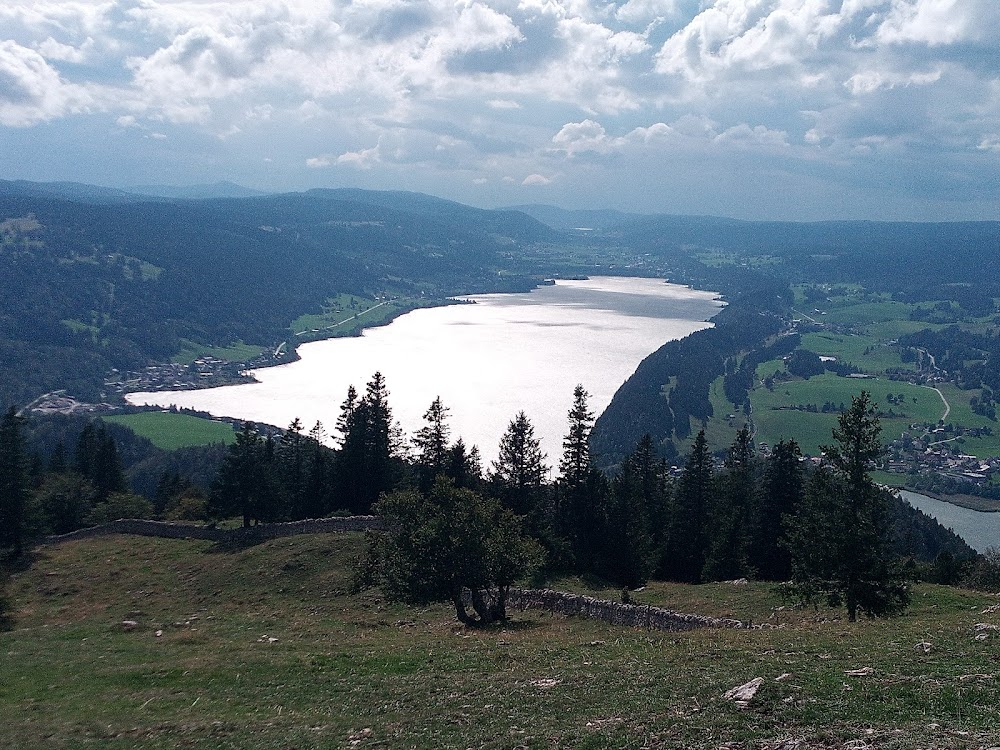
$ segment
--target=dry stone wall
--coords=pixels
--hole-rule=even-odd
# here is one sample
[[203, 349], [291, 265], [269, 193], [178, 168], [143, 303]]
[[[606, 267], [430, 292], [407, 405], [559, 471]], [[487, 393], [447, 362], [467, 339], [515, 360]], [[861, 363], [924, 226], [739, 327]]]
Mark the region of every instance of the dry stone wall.
[[53, 544], [74, 540], [114, 534], [126, 534], [152, 537], [182, 539], [199, 539], [232, 544], [250, 544], [277, 538], [297, 535], [372, 530], [378, 530], [384, 527], [381, 518], [374, 516], [344, 517], [315, 519], [286, 523], [265, 524], [234, 529], [222, 529], [210, 526], [132, 519], [123, 519], [57, 536], [51, 536], [44, 539], [44, 544]]
[[598, 599], [588, 596], [550, 590], [516, 589], [509, 590], [508, 606], [519, 609], [542, 609], [553, 613], [593, 618], [616, 625], [676, 632], [704, 628], [748, 629], [752, 626], [739, 620], [707, 617], [693, 614], [687, 614], [648, 605], [626, 604], [614, 601]]
[[[56, 544], [67, 541], [117, 534], [126, 534], [162, 538], [207, 540], [222, 544], [245, 545], [287, 536], [385, 529], [382, 519], [376, 516], [353, 516], [268, 524], [232, 529], [220, 529], [212, 526], [131, 519], [123, 519], [61, 535], [47, 537], [42, 544]], [[559, 591], [510, 588], [508, 595], [508, 606], [519, 610], [538, 609], [557, 614], [594, 618], [615, 625], [675, 632], [706, 628], [748, 629], [752, 625], [737, 620], [688, 614], [648, 605], [629, 604]]]

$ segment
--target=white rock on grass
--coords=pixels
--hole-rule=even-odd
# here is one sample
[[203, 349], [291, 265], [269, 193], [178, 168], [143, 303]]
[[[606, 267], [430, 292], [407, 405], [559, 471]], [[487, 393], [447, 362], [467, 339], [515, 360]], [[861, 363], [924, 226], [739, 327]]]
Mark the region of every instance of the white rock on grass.
[[723, 695], [725, 699], [734, 701], [740, 708], [745, 708], [754, 697], [764, 681], [763, 677], [758, 677], [742, 685], [732, 688]]

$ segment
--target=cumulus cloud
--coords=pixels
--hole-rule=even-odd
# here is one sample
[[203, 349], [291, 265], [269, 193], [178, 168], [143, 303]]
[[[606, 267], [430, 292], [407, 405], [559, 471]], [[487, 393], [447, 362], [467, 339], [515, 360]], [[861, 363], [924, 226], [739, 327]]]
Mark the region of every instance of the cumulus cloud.
[[525, 177], [521, 184], [525, 186], [541, 186], [548, 185], [552, 182], [551, 178], [535, 173], [533, 173]]
[[[607, 179], [613, 169], [642, 169], [642, 159], [656, 155], [692, 164], [726, 154], [801, 161], [800, 170], [821, 168], [834, 175], [877, 154], [910, 165], [936, 152], [935, 173], [961, 175], [971, 158], [992, 159], [1000, 126], [1000, 4], [993, 0], [597, 0], [264, 0], [7, 0], [0, 7], [0, 131], [62, 119], [98, 118], [109, 129], [171, 139], [171, 145], [224, 141], [234, 164], [258, 163], [266, 151], [291, 179], [319, 180], [315, 170], [339, 166], [366, 170], [366, 184], [388, 173], [429, 190], [437, 179], [461, 199], [480, 174], [493, 176], [483, 194], [554, 180], [552, 191], [576, 184], [633, 184], [631, 177]], [[664, 181], [685, 179], [676, 161], [658, 174]]]
[[64, 82], [57, 71], [36, 51], [9, 40], [0, 42], [0, 125], [11, 127], [25, 127], [68, 114], [85, 110], [91, 99], [88, 93], [80, 87]]
[[610, 137], [602, 125], [590, 119], [577, 123], [567, 123], [552, 137], [552, 142], [558, 150], [563, 151], [570, 157], [580, 153], [591, 152], [597, 154], [606, 154], [616, 151], [621, 151], [635, 144], [647, 146], [672, 134], [674, 129], [662, 122], [652, 124], [648, 127], [637, 127], [623, 136]]
[[339, 165], [348, 165], [353, 166], [359, 169], [371, 169], [373, 166], [381, 161], [380, 145], [376, 143], [376, 146], [368, 149], [342, 153], [337, 157], [336, 162]]

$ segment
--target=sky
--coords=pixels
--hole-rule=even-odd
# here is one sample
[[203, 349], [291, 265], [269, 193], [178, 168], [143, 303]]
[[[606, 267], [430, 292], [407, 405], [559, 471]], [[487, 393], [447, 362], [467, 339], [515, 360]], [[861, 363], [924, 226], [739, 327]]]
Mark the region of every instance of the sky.
[[990, 0], [361, 0], [4, 0], [0, 8], [0, 179], [71, 180], [109, 186], [209, 184], [224, 180], [271, 192], [333, 187], [414, 190], [485, 207], [527, 204], [784, 220], [849, 219], [937, 220], [1000, 219], [1000, 2]]

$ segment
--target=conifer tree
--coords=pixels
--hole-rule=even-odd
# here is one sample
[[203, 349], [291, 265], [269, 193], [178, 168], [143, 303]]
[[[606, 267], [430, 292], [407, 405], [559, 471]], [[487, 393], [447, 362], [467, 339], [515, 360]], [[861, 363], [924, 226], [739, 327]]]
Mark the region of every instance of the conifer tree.
[[863, 391], [841, 415], [833, 432], [834, 444], [823, 448], [829, 468], [815, 472], [807, 487], [804, 500], [789, 529], [789, 546], [792, 558], [793, 590], [804, 600], [825, 599], [831, 606], [846, 605], [849, 621], [855, 621], [860, 610], [870, 616], [898, 613], [908, 605], [910, 595], [905, 576], [892, 559], [889, 544], [889, 516], [888, 493], [876, 485], [869, 473], [882, 451], [877, 410], [868, 392]]
[[0, 548], [10, 548], [16, 556], [23, 551], [25, 541], [26, 509], [29, 489], [28, 484], [25, 441], [23, 433], [23, 420], [17, 414], [14, 408], [10, 407], [0, 419]]
[[569, 542], [577, 569], [583, 571], [595, 571], [599, 565], [604, 542], [608, 493], [608, 483], [603, 474], [592, 467], [589, 440], [595, 417], [588, 405], [589, 394], [580, 384], [574, 388], [573, 404], [568, 413], [568, 431], [563, 440], [563, 453], [559, 466], [561, 475], [555, 493], [556, 532]]
[[653, 539], [650, 530], [650, 478], [646, 473], [650, 468], [643, 465], [647, 459], [641, 443], [636, 451], [626, 458], [612, 484], [608, 500], [604, 539], [603, 564], [604, 575], [613, 581], [628, 588], [635, 588], [644, 585], [653, 569], [654, 551]]
[[696, 437], [684, 469], [676, 488], [671, 514], [668, 538], [669, 550], [665, 565], [667, 577], [673, 580], [694, 583], [700, 582], [705, 560], [707, 515], [714, 489], [714, 463], [709, 449], [703, 428]]
[[729, 451], [722, 475], [717, 478], [716, 490], [710, 502], [707, 533], [709, 548], [702, 574], [702, 580], [731, 580], [751, 575], [750, 559], [750, 545], [755, 533], [755, 521], [757, 514], [757, 489], [753, 443], [748, 426], [744, 425], [737, 435]]
[[448, 449], [445, 473], [454, 483], [456, 487], [479, 490], [483, 482], [481, 458], [477, 445], [468, 450], [462, 438], [458, 438], [454, 444]]
[[540, 447], [540, 441], [534, 436], [534, 428], [526, 414], [521, 410], [510, 423], [500, 440], [498, 457], [493, 463], [489, 478], [491, 493], [516, 514], [526, 517], [534, 512], [542, 498], [542, 487], [549, 469], [544, 463], [546, 457]]
[[211, 492], [211, 503], [214, 510], [221, 515], [236, 513], [242, 516], [243, 527], [263, 521], [273, 520], [276, 490], [276, 485], [273, 474], [273, 443], [262, 438], [253, 423], [245, 422], [236, 436], [236, 441], [229, 448], [213, 484]]
[[449, 449], [450, 427], [447, 423], [448, 408], [443, 404], [439, 395], [433, 401], [424, 414], [425, 425], [416, 432], [413, 443], [417, 453], [416, 457], [420, 479], [421, 490], [425, 492], [430, 490], [438, 474], [446, 473], [449, 462]]
[[759, 572], [759, 577], [765, 580], [787, 581], [791, 574], [791, 559], [784, 539], [788, 522], [797, 510], [802, 501], [804, 490], [804, 481], [800, 449], [795, 441], [778, 441], [767, 460], [756, 537], [752, 546], [751, 557]]
[[563, 484], [570, 488], [580, 486], [586, 483], [591, 466], [589, 439], [594, 423], [594, 415], [588, 405], [589, 393], [579, 383], [574, 389], [573, 404], [568, 413], [569, 429], [563, 441], [563, 453], [559, 467]]
[[377, 371], [367, 385], [365, 395], [359, 399], [353, 389], [349, 389], [338, 423], [338, 430], [341, 434], [341, 448], [335, 465], [337, 494], [336, 502], [355, 513], [367, 513], [380, 494], [392, 489], [396, 481], [397, 469], [395, 465], [402, 451], [401, 439], [397, 425], [393, 421], [388, 399], [389, 394], [383, 376]]

